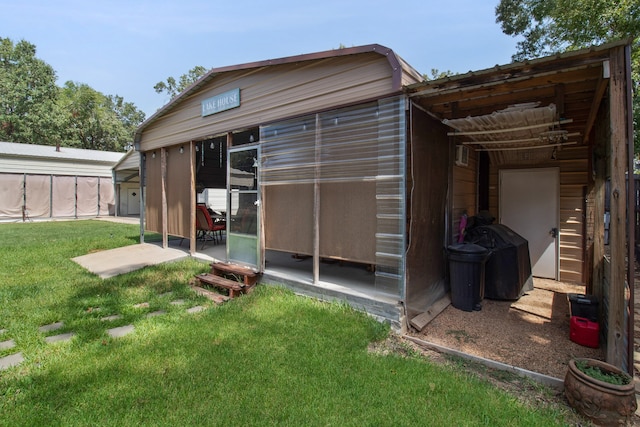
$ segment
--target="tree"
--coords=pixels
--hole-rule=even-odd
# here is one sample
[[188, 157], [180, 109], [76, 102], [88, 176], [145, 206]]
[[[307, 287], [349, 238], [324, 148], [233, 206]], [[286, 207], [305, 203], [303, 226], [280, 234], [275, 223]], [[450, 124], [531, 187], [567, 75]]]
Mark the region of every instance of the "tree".
[[144, 113], [136, 109], [133, 104], [124, 102], [123, 98], [116, 96], [106, 96], [85, 84], [81, 84], [68, 81], [60, 91], [60, 105], [67, 115], [64, 136], [67, 145], [85, 149], [112, 151], [121, 151], [132, 142], [133, 134], [137, 125], [144, 120]]
[[0, 140], [11, 142], [60, 145], [99, 150], [121, 150], [132, 142], [135, 129], [145, 118], [144, 113], [140, 111], [131, 103], [125, 102], [123, 98], [118, 96], [106, 96], [85, 84], [67, 82], [62, 89], [55, 85], [56, 75], [52, 67], [36, 57], [36, 46], [23, 40], [15, 44], [9, 39], [0, 38]]
[[447, 77], [451, 77], [457, 74], [449, 70], [443, 71], [437, 70], [439, 69], [432, 68], [431, 71], [431, 75], [427, 74], [423, 74], [423, 76], [422, 76], [425, 81], [436, 80]]
[[170, 100], [174, 98], [188, 87], [195, 82], [207, 72], [207, 69], [202, 66], [196, 66], [186, 74], [183, 74], [177, 83], [174, 77], [168, 77], [165, 82], [162, 81], [155, 84], [154, 88], [157, 93], [161, 93], [165, 92], [170, 96]]
[[9, 38], [0, 38], [0, 140], [11, 142], [54, 144], [61, 142], [60, 131], [62, 124], [63, 115], [56, 103], [58, 88], [55, 83], [56, 75], [52, 67], [36, 57], [36, 46], [24, 40], [14, 44]]
[[571, 50], [620, 39], [632, 39], [632, 61], [633, 101], [635, 134], [634, 139], [637, 153], [640, 146], [640, 2], [636, 0], [500, 0], [496, 10], [496, 22], [500, 23], [503, 33], [524, 38], [517, 43], [517, 53], [512, 57], [516, 61]]

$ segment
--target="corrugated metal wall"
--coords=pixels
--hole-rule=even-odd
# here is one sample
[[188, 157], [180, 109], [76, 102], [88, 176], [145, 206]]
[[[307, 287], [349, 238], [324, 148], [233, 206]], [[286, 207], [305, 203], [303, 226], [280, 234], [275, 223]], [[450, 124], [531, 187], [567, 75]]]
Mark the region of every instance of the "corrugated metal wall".
[[401, 294], [404, 283], [405, 211], [404, 189], [405, 139], [404, 98], [399, 97], [321, 113], [262, 127], [260, 139], [262, 152], [261, 178], [264, 194], [266, 248], [312, 255], [314, 243], [314, 198], [319, 199], [320, 256], [376, 265], [376, 287], [397, 294]]
[[[229, 72], [216, 77], [215, 83], [205, 90], [186, 99], [155, 123], [151, 123], [144, 131], [141, 141], [142, 151], [146, 151], [218, 134], [274, 121], [280, 118], [299, 116], [341, 105], [388, 96], [390, 92], [392, 71], [386, 58], [376, 53], [331, 58], [320, 61], [311, 61]], [[241, 107], [201, 118], [201, 101], [215, 95], [239, 87], [241, 91]]]

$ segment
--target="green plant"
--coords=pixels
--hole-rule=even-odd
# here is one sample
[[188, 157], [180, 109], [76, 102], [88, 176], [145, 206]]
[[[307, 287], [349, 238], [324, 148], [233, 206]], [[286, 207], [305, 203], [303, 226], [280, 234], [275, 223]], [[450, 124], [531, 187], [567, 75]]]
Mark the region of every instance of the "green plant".
[[586, 360], [580, 360], [575, 362], [576, 366], [580, 371], [594, 379], [615, 385], [626, 385], [630, 383], [632, 379], [629, 375], [625, 374], [620, 374], [604, 370], [599, 367], [590, 365]]

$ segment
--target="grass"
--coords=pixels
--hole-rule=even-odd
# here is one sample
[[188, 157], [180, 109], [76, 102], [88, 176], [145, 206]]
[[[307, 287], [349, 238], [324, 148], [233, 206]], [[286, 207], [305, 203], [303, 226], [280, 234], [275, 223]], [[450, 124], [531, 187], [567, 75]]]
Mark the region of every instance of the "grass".
[[[381, 355], [366, 351], [370, 341], [383, 339], [389, 331], [385, 326], [343, 304], [325, 303], [297, 296], [281, 287], [259, 286], [255, 292], [196, 314], [188, 314], [184, 308], [208, 302], [192, 292], [186, 283], [194, 274], [207, 270], [207, 265], [189, 260], [158, 266], [106, 280], [99, 279], [71, 261], [72, 257], [137, 242], [137, 227], [96, 221], [65, 222], [0, 225], [0, 328], [8, 329], [0, 339], [14, 339], [18, 347], [0, 352], [0, 357], [21, 350], [26, 360], [20, 365], [0, 372], [0, 426], [90, 425], [278, 425], [401, 426], [405, 425], [480, 426], [537, 426], [562, 425], [561, 415], [551, 410], [528, 408], [510, 395], [463, 371], [436, 365], [417, 355]], [[77, 333], [71, 341], [47, 345], [37, 327], [56, 321], [64, 321], [64, 330]], [[117, 340], [106, 335], [106, 328], [132, 323], [136, 331]], [[109, 326], [99, 318], [118, 313], [124, 318]], [[144, 315], [161, 308], [167, 314], [149, 318]], [[174, 299], [184, 299], [182, 306], [169, 304]], [[133, 308], [142, 302], [149, 302], [148, 308]]]

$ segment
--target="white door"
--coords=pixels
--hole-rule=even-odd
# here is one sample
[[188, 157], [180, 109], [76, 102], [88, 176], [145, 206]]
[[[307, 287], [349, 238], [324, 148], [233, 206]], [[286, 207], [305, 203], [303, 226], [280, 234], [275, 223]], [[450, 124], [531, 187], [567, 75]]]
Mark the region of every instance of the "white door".
[[139, 193], [140, 193], [139, 189], [133, 188], [128, 188], [127, 191], [127, 210], [126, 215], [140, 215], [140, 197]]
[[500, 205], [499, 222], [509, 227], [528, 241], [533, 276], [544, 278], [558, 279], [559, 175], [559, 168], [500, 170]]

